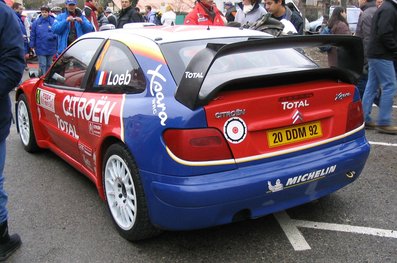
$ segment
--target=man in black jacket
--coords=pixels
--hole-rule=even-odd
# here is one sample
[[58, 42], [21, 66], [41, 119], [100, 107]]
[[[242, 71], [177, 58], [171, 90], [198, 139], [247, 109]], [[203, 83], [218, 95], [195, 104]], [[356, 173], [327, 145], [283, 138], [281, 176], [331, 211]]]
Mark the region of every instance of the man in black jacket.
[[131, 4], [130, 0], [121, 0], [121, 2], [122, 10], [120, 11], [119, 16], [117, 20], [117, 24], [116, 28], [123, 28], [124, 24], [138, 22], [145, 22], [143, 21], [142, 21], [142, 17], [137, 13], [135, 9]]
[[3, 173], [6, 154], [6, 138], [10, 131], [12, 117], [11, 108], [11, 102], [9, 96], [9, 92], [16, 87], [21, 79], [25, 67], [24, 54], [24, 42], [20, 28], [13, 10], [7, 6], [3, 0], [0, 0], [0, 261], [6, 260], [21, 244], [21, 240], [18, 234], [10, 236], [8, 232], [8, 212], [6, 207], [7, 201], [7, 195], [3, 187], [4, 179]]
[[[373, 17], [371, 29], [371, 33], [368, 51], [368, 58], [369, 72], [368, 79], [363, 98], [363, 107], [366, 125], [368, 127], [375, 127], [380, 133], [397, 134], [397, 126], [392, 125], [392, 113], [393, 99], [397, 90], [396, 75], [393, 63], [397, 56], [397, 0], [385, 0], [382, 4], [376, 11]], [[373, 122], [370, 115], [372, 106], [379, 86], [381, 87], [382, 91], [379, 108], [377, 123]]]

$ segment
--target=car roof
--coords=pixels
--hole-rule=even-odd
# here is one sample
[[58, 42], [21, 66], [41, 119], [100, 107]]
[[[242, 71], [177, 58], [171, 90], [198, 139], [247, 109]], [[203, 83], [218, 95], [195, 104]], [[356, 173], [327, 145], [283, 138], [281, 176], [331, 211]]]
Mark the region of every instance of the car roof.
[[158, 43], [166, 43], [182, 41], [217, 38], [238, 37], [273, 37], [269, 34], [258, 31], [233, 27], [207, 26], [178, 25], [176, 26], [151, 26], [136, 28], [127, 28], [95, 32], [83, 35], [82, 38], [90, 38], [94, 37], [114, 39], [120, 39], [120, 35], [124, 35], [128, 36], [135, 35], [146, 38]]

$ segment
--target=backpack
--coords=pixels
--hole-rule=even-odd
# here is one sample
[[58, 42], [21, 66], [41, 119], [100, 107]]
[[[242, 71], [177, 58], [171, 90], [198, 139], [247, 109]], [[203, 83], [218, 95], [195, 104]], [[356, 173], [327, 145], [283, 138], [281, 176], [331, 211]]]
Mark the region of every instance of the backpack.
[[255, 22], [242, 26], [245, 28], [256, 30], [263, 32], [268, 33], [275, 36], [279, 36], [281, 35], [284, 28], [284, 24], [277, 20], [273, 18], [272, 18], [270, 13], [267, 13], [264, 15]]
[[161, 20], [161, 16], [162, 16], [161, 12], [158, 11], [153, 14], [154, 16], [154, 23], [157, 25], [162, 25]]
[[[326, 26], [320, 31], [320, 35], [328, 35], [332, 34], [332, 33], [331, 29], [327, 26]], [[319, 47], [320, 52], [327, 52], [331, 50], [332, 48], [332, 46], [330, 45], [325, 45], [327, 46], [323, 46]]]

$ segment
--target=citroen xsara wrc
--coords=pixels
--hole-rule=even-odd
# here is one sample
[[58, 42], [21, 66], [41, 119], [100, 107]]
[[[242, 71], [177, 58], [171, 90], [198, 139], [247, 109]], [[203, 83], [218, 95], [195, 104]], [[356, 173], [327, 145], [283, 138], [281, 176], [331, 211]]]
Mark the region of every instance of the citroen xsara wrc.
[[[190, 230], [230, 223], [238, 220], [255, 218], [300, 205], [330, 194], [354, 181], [363, 170], [370, 148], [365, 136], [363, 116], [360, 97], [354, 85], [362, 70], [362, 48], [360, 39], [352, 36], [291, 36], [275, 38], [265, 33], [243, 29], [222, 27], [173, 26], [112, 30], [87, 34], [77, 40], [59, 57], [46, 74], [39, 78], [32, 78], [21, 84], [16, 93], [17, 128], [23, 145], [28, 153], [48, 148], [89, 178], [95, 184], [100, 196], [105, 200], [115, 226], [122, 236], [130, 241], [152, 237], [164, 230]], [[321, 67], [306, 55], [305, 48], [328, 44], [334, 45], [338, 51], [338, 64], [331, 67]]]

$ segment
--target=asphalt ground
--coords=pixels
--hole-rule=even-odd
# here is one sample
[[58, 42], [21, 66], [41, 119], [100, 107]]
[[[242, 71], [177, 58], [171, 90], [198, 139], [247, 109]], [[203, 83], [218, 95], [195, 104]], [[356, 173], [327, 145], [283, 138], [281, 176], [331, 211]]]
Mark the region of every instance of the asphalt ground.
[[[397, 262], [397, 136], [381, 134], [373, 130], [367, 131], [367, 137], [372, 146], [370, 156], [362, 174], [354, 183], [322, 199], [276, 214], [257, 219], [202, 230], [179, 232], [165, 232], [156, 238], [136, 243], [127, 242], [117, 232], [113, 226], [105, 204], [99, 197], [93, 184], [84, 176], [49, 151], [31, 154], [24, 151], [14, 125], [7, 140], [7, 157], [5, 171], [6, 180], [5, 187], [9, 195], [9, 227], [11, 233], [20, 233], [23, 242], [22, 246], [7, 262], [263, 262]], [[397, 106], [393, 110], [393, 120], [397, 124]]]

